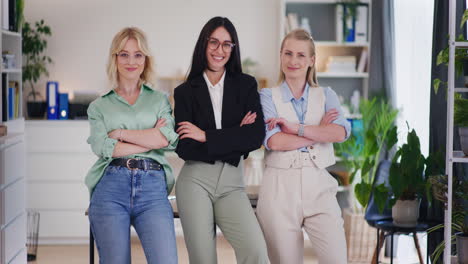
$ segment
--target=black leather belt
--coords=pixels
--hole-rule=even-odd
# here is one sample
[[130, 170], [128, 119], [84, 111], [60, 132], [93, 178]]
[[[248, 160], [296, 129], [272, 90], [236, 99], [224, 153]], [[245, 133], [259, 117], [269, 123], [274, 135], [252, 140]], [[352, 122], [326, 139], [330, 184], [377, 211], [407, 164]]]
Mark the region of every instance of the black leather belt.
[[116, 166], [125, 167], [129, 169], [150, 170], [162, 170], [162, 165], [155, 161], [151, 159], [145, 159], [125, 158], [117, 158], [119, 159], [114, 159], [110, 164], [110, 166]]

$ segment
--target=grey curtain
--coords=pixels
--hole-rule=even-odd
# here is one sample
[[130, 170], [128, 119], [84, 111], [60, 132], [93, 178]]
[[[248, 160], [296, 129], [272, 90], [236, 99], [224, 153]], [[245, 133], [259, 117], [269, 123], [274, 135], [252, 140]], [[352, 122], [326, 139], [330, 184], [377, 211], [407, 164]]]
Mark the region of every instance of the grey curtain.
[[[432, 85], [427, 89], [431, 89], [430, 111], [429, 152], [442, 151], [445, 157], [446, 144], [447, 106], [445, 86], [441, 87], [437, 95], [435, 94]], [[436, 66], [437, 53], [448, 45], [448, 13], [449, 6], [447, 0], [435, 0], [434, 14], [433, 31], [432, 66], [432, 81], [436, 78], [447, 81], [447, 66]], [[428, 209], [427, 215], [430, 220], [443, 222], [444, 218], [444, 209], [441, 203], [435, 202], [432, 207]], [[431, 233], [428, 237], [428, 248], [429, 252], [433, 252], [438, 244], [443, 240], [443, 231]], [[459, 27], [461, 17], [466, 5], [464, 0], [457, 0], [457, 18], [456, 25], [457, 35], [462, 33]], [[461, 177], [463, 174], [463, 167], [458, 165], [454, 167], [454, 177]], [[454, 149], [460, 149], [457, 131], [455, 129], [454, 138]], [[456, 80], [456, 86], [460, 87], [464, 84], [462, 80]], [[441, 259], [436, 263], [443, 263]]]
[[383, 95], [395, 105], [395, 44], [394, 21], [394, 11], [393, 0], [376, 0], [372, 2], [372, 20], [371, 39], [370, 60], [369, 97], [372, 98], [372, 95]]

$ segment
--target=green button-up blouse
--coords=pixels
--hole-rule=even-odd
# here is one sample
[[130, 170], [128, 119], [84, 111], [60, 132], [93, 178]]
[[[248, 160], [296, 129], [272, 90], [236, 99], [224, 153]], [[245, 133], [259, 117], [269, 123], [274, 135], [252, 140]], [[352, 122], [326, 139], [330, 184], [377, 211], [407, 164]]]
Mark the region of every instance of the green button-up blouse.
[[163, 93], [152, 89], [146, 85], [142, 85], [138, 99], [132, 106], [113, 90], [102, 96], [91, 103], [87, 111], [90, 124], [90, 135], [87, 141], [91, 146], [92, 150], [98, 157], [98, 159], [89, 171], [85, 179], [85, 182], [91, 194], [99, 181], [103, 175], [105, 169], [113, 159], [112, 154], [117, 140], [108, 137], [108, 132], [117, 129], [141, 130], [155, 127], [154, 126], [159, 118], [166, 118], [166, 126], [159, 129], [167, 139], [170, 145], [163, 149], [154, 149], [147, 152], [128, 156], [125, 158], [150, 158], [158, 162], [163, 166], [166, 176], [167, 192], [170, 193], [174, 184], [174, 177], [171, 169], [164, 155], [165, 150], [174, 150], [178, 141], [178, 135], [174, 130], [174, 119], [172, 115], [171, 107], [167, 98]]

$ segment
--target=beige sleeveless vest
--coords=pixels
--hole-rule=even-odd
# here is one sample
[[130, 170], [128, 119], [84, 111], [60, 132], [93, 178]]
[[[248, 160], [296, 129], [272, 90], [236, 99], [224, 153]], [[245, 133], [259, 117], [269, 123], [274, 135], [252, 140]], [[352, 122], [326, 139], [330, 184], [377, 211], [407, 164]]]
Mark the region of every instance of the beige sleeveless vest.
[[[267, 166], [286, 169], [296, 167], [301, 167], [303, 155], [307, 155], [317, 168], [323, 169], [336, 163], [335, 160], [333, 145], [332, 143], [317, 143], [307, 148], [308, 153], [305, 153], [298, 150], [288, 151], [271, 151], [267, 150], [265, 156], [265, 162]], [[310, 87], [309, 90], [308, 103], [306, 116], [304, 121], [305, 125], [319, 125], [322, 118], [325, 113], [325, 95], [322, 87]], [[291, 102], [283, 102], [280, 87], [271, 88], [273, 102], [277, 110], [278, 116], [294, 122], [299, 123], [299, 121], [293, 106]]]

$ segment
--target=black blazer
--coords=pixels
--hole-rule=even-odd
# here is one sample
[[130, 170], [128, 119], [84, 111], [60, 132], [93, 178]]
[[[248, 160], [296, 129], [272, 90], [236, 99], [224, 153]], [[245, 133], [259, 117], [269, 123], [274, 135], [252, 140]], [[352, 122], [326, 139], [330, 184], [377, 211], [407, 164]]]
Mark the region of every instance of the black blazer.
[[[261, 146], [265, 136], [265, 128], [262, 110], [257, 89], [257, 82], [253, 77], [245, 74], [230, 74], [227, 72], [225, 76], [222, 109], [222, 129], [216, 129], [213, 108], [207, 85], [202, 75], [185, 82], [176, 88], [174, 92], [175, 106], [174, 111], [177, 130], [179, 122], [186, 121], [190, 122], [206, 132], [206, 137], [207, 141], [203, 143], [188, 138], [180, 140], [176, 149], [176, 153], [184, 160], [190, 160], [201, 161], [213, 164], [217, 160], [226, 162], [234, 166], [238, 166], [241, 156], [247, 157], [249, 152], [259, 148]], [[249, 111], [256, 112], [257, 116], [254, 123], [240, 127], [240, 124], [243, 118]]]

